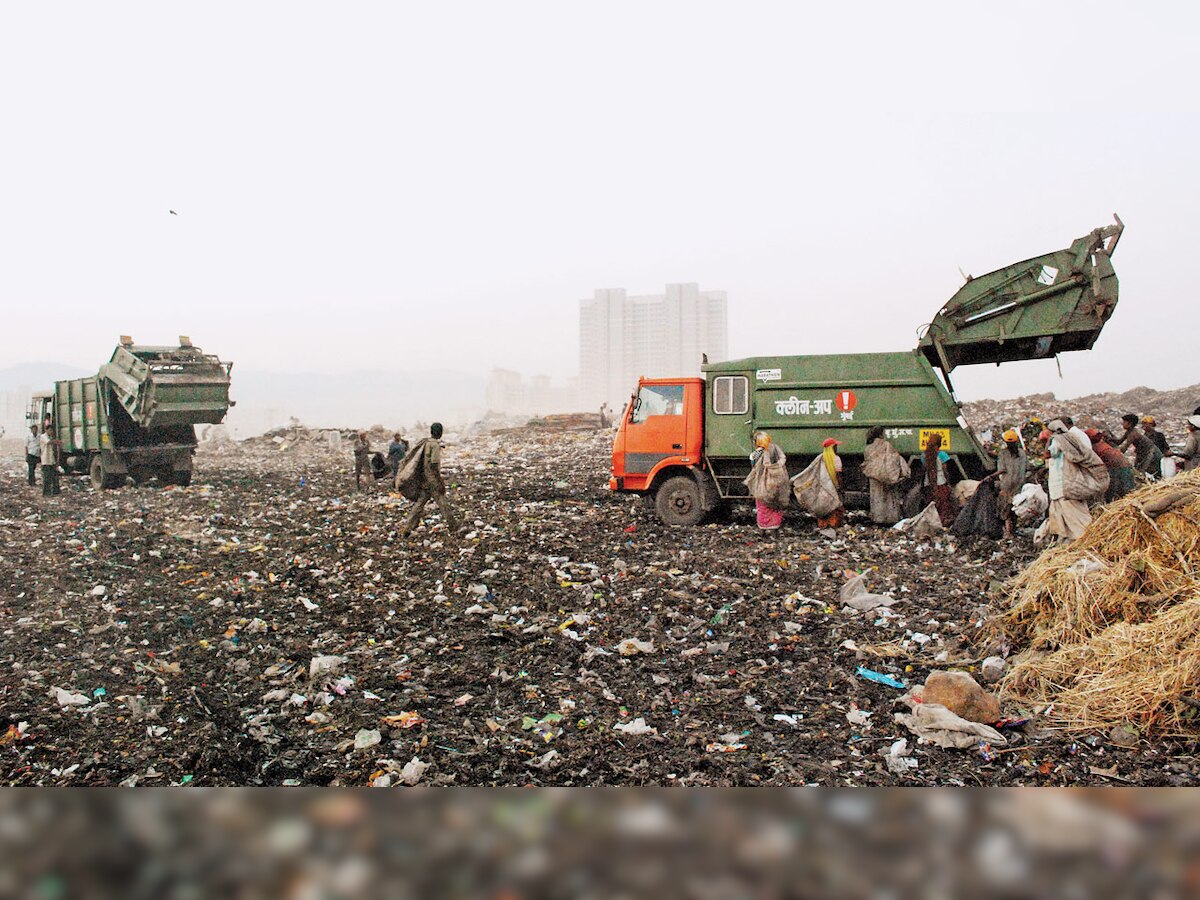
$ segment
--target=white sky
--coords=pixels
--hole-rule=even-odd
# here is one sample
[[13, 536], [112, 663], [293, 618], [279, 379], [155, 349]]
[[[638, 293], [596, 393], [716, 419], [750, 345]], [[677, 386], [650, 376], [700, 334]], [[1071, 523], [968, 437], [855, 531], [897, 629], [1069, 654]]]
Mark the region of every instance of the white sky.
[[1195, 3], [701, 3], [159, 3], [7, 3], [0, 21], [0, 366], [45, 359], [91, 368], [105, 360], [120, 332], [152, 344], [183, 334], [242, 367], [277, 370], [450, 368], [483, 374], [493, 365], [570, 376], [577, 368], [577, 301], [599, 286], [649, 293], [674, 280], [730, 293], [731, 355], [904, 349], [961, 282], [957, 267], [976, 275], [1059, 247], [1120, 214], [1128, 227], [1115, 258], [1123, 299], [1095, 352], [1064, 356], [1062, 383], [1052, 362], [957, 371], [964, 397], [1056, 390], [1062, 396], [1144, 384], [1164, 388], [1198, 382], [1194, 225], [1200, 205], [1197, 37], [1200, 9]]

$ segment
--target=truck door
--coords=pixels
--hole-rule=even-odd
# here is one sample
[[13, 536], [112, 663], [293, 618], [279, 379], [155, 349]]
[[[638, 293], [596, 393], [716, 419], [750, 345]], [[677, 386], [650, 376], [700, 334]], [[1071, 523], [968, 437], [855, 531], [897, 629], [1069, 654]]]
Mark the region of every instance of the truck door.
[[625, 427], [624, 464], [625, 487], [634, 491], [646, 487], [649, 475], [660, 462], [671, 457], [686, 456], [689, 445], [687, 432], [690, 416], [685, 414], [685, 383], [655, 384], [643, 383], [633, 401]]

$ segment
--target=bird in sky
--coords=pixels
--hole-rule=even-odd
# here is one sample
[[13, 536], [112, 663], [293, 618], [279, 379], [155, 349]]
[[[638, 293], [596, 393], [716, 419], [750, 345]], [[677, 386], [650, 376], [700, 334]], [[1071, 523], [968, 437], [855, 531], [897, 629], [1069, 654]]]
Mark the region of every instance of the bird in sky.
[[176, 211], [170, 208], [169, 213], [171, 215], [176, 216], [178, 215]]

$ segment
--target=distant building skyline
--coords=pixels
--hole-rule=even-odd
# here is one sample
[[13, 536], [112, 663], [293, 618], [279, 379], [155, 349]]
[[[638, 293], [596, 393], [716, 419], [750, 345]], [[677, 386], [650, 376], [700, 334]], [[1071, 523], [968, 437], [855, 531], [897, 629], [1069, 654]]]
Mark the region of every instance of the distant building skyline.
[[578, 401], [578, 380], [573, 378], [561, 384], [545, 374], [529, 376], [517, 371], [503, 368], [492, 368], [486, 386], [486, 406], [489, 411], [518, 415], [543, 415], [577, 411]]
[[591, 298], [580, 300], [580, 401], [585, 409], [599, 408], [605, 402], [617, 413], [633, 391], [639, 377], [693, 376], [700, 374], [701, 358], [706, 354], [712, 362], [723, 360], [728, 354], [727, 293], [719, 290], [700, 291], [698, 283], [668, 283], [663, 294], [629, 296], [624, 288], [596, 289]]

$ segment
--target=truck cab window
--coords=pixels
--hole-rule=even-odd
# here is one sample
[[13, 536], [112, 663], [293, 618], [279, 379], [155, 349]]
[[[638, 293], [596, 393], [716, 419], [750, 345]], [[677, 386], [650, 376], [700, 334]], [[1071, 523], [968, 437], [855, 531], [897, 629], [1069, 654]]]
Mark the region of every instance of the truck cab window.
[[631, 424], [640, 424], [651, 416], [674, 415], [683, 415], [684, 385], [643, 385], [638, 392], [631, 417]]
[[748, 379], [744, 376], [720, 376], [715, 379], [713, 390], [713, 410], [717, 415], [744, 414], [748, 411]]

